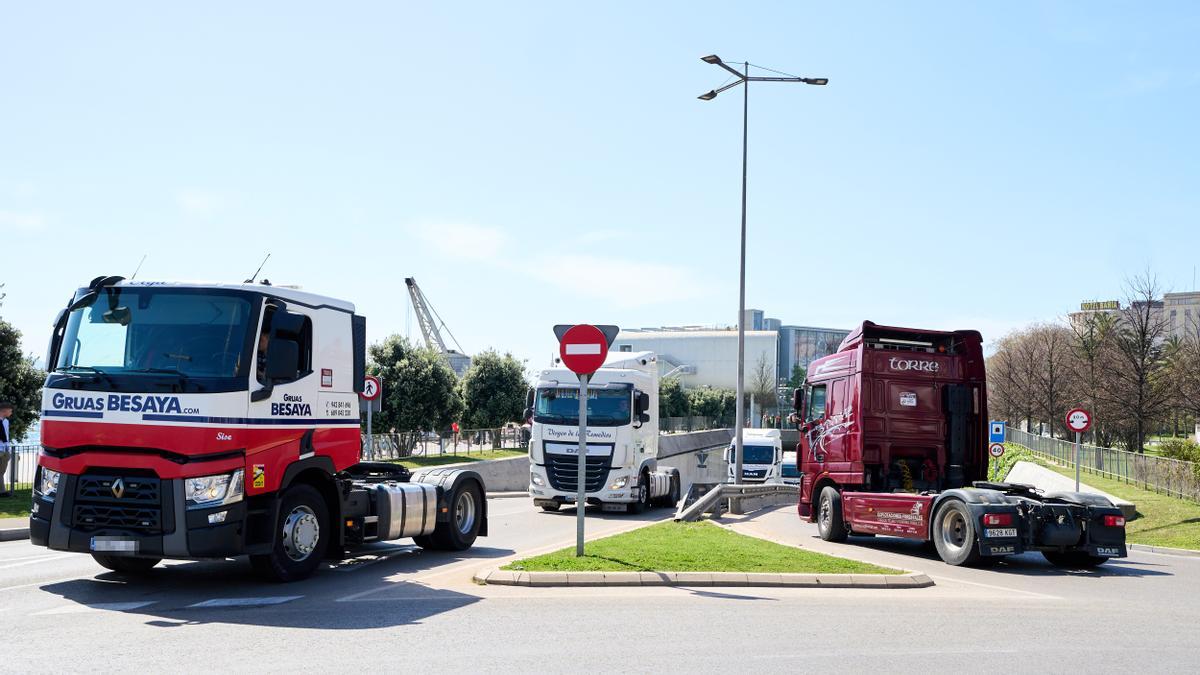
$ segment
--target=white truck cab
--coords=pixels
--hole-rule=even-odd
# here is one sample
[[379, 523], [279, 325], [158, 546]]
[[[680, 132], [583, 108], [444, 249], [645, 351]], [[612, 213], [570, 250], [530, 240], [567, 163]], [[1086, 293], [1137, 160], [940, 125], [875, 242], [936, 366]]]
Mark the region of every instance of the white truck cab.
[[[610, 352], [605, 364], [590, 377], [587, 392], [587, 450], [585, 484], [587, 503], [601, 505], [605, 510], [640, 511], [656, 504], [666, 505], [678, 502], [680, 480], [676, 470], [658, 470], [658, 362], [653, 352]], [[526, 417], [531, 419], [529, 494], [537, 505], [548, 511], [556, 511], [564, 504], [573, 504], [577, 497], [579, 425], [579, 388], [577, 375], [565, 368], [553, 368], [541, 371], [531, 393]]]
[[[782, 448], [781, 433], [779, 429], [743, 429], [743, 460], [742, 483], [770, 483], [780, 482], [782, 474]], [[730, 481], [734, 482], [735, 461], [734, 452], [734, 445], [732, 441], [725, 451], [724, 456], [728, 466], [727, 475]]]

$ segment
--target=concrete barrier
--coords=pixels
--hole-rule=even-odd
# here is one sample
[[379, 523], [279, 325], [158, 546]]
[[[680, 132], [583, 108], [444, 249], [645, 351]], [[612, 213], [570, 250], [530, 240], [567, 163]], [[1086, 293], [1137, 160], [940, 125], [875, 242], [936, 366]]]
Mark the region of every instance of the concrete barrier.
[[665, 468], [673, 468], [679, 470], [681, 494], [687, 494], [693, 483], [718, 483], [726, 481], [727, 471], [726, 464], [722, 451], [729, 443], [732, 437], [731, 430], [726, 429], [675, 434], [663, 434], [659, 440], [658, 466]]
[[480, 474], [489, 493], [520, 491], [528, 490], [529, 480], [529, 459], [527, 455], [506, 458], [468, 462], [440, 466], [437, 468], [447, 468], [470, 469]]
[[[1018, 461], [1010, 470], [1004, 481], [1032, 485], [1046, 492], [1074, 492], [1076, 487], [1073, 479], [1031, 462], [1023, 461]], [[1127, 519], [1132, 520], [1136, 515], [1136, 505], [1089, 486], [1081, 481], [1079, 492], [1095, 494], [1105, 497], [1111, 501], [1119, 508]]]

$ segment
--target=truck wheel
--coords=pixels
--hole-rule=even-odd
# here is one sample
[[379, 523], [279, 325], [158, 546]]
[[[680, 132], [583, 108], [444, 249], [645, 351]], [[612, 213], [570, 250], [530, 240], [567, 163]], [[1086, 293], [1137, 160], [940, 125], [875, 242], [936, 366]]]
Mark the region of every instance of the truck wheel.
[[299, 484], [290, 488], [284, 493], [280, 504], [273, 548], [270, 554], [250, 556], [251, 564], [258, 573], [274, 581], [285, 582], [300, 580], [312, 574], [322, 561], [330, 538], [328, 510], [323, 497], [314, 487], [304, 484]]
[[847, 531], [844, 524], [842, 506], [840, 495], [836, 489], [827, 485], [820, 494], [817, 520], [819, 535], [824, 541], [839, 542], [846, 541]]
[[1042, 553], [1046, 560], [1055, 566], [1060, 568], [1077, 569], [1093, 568], [1106, 562], [1109, 558], [1091, 555], [1083, 551], [1070, 551], [1066, 552], [1044, 551]]
[[681, 498], [681, 490], [680, 481], [677, 476], [672, 476], [671, 483], [670, 492], [665, 505], [670, 508], [676, 508]]
[[557, 502], [551, 503], [542, 503], [541, 507], [543, 511], [552, 512], [558, 512], [561, 505]]
[[160, 562], [162, 558], [135, 557], [119, 556], [100, 554], [91, 554], [95, 561], [103, 567], [116, 572], [125, 574], [138, 575], [147, 573]]
[[973, 565], [979, 561], [980, 555], [976, 542], [977, 534], [969, 509], [961, 501], [951, 500], [936, 512], [933, 527], [933, 541], [939, 557], [948, 564], [956, 566]]
[[430, 547], [421, 542], [420, 538], [413, 538], [420, 546], [437, 550], [460, 551], [470, 548], [476, 540], [483, 515], [482, 493], [474, 481], [466, 480], [458, 485], [451, 494], [449, 501], [449, 521], [439, 522], [429, 539]]
[[643, 471], [640, 476], [637, 496], [637, 500], [629, 505], [627, 509], [629, 513], [639, 514], [644, 512], [650, 508], [653, 502], [650, 497], [649, 480], [649, 472]]

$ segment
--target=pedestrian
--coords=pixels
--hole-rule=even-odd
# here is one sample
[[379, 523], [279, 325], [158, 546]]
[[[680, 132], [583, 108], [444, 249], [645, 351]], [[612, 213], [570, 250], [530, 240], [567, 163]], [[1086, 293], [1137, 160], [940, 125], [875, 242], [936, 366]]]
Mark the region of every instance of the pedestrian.
[[9, 419], [13, 412], [13, 404], [6, 401], [0, 401], [0, 497], [9, 497], [7, 474], [8, 466], [11, 460], [10, 453], [10, 444], [11, 432]]

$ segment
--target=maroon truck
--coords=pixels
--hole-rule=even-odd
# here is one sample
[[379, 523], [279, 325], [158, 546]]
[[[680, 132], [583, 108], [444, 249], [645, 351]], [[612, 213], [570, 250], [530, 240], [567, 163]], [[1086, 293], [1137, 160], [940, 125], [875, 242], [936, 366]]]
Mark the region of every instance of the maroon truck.
[[842, 541], [849, 535], [887, 535], [933, 542], [940, 557], [952, 566], [977, 564], [1037, 549], [1053, 564], [1066, 567], [1090, 567], [1127, 554], [1122, 512], [1102, 496], [1072, 492], [1043, 493], [1027, 485], [987, 482], [988, 441], [985, 370], [981, 335], [974, 330], [949, 332], [880, 326], [868, 321], [847, 336], [836, 353], [810, 363], [805, 387], [794, 392], [801, 440], [797, 449], [801, 472], [800, 516], [817, 521], [820, 536], [827, 541]]

